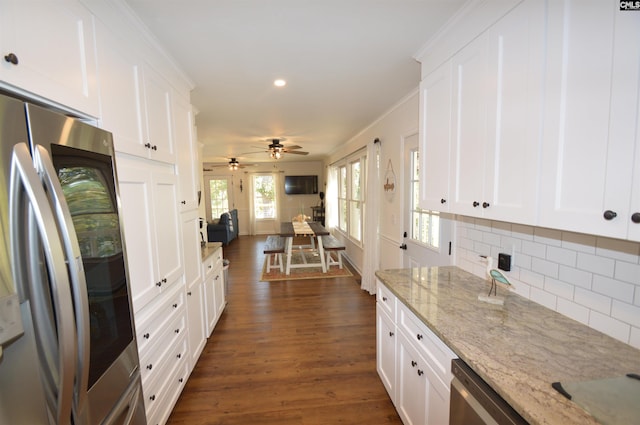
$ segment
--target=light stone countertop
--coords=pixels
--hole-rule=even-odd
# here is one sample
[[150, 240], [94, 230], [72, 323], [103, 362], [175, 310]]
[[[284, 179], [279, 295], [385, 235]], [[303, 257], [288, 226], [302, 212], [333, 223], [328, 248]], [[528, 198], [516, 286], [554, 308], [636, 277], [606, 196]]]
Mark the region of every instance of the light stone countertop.
[[424, 268], [386, 270], [376, 271], [376, 276], [467, 364], [531, 424], [599, 424], [596, 419], [573, 402], [568, 400], [551, 387], [552, 382], [573, 382], [622, 376], [630, 372], [640, 373], [640, 351], [632, 347], [499, 286], [497, 295], [506, 298], [503, 306], [478, 301], [478, 294], [487, 294], [491, 283], [454, 266]]
[[201, 246], [201, 257], [203, 261], [205, 260], [214, 253], [218, 249], [222, 247], [222, 243], [220, 242], [208, 242], [203, 246]]

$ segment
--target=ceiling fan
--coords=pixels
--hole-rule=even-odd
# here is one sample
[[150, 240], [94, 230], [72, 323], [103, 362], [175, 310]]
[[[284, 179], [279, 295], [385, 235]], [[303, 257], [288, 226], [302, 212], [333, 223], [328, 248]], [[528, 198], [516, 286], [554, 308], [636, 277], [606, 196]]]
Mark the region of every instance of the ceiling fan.
[[274, 138], [272, 139], [268, 139], [265, 141], [269, 142], [267, 153], [268, 153], [272, 159], [280, 159], [283, 154], [287, 153], [301, 155], [308, 155], [308, 152], [297, 150], [302, 148], [301, 146], [295, 145], [284, 146], [281, 142], [287, 139], [283, 138]]
[[228, 167], [230, 170], [234, 171], [240, 168], [244, 168], [250, 165], [254, 165], [256, 164], [242, 165], [241, 165], [237, 159], [238, 158], [233, 157], [228, 159], [229, 160], [228, 164], [219, 164], [205, 163], [204, 166], [203, 171], [213, 171], [214, 168], [224, 167]]

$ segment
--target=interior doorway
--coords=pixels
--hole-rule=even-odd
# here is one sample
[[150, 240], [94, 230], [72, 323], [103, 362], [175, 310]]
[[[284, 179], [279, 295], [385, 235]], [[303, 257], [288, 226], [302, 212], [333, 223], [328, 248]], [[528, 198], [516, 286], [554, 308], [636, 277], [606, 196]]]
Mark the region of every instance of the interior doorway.
[[421, 209], [418, 205], [420, 190], [420, 153], [418, 147], [418, 134], [414, 133], [404, 137], [404, 168], [404, 196], [403, 241], [401, 247], [404, 251], [403, 258], [403, 267], [408, 268], [448, 265], [453, 264], [452, 247], [452, 222], [448, 216], [443, 216], [440, 212]]

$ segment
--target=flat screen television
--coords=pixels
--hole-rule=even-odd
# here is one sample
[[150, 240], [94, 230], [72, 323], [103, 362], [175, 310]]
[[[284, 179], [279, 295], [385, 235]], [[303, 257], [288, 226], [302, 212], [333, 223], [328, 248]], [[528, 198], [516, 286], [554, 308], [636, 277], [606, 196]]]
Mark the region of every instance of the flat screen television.
[[285, 193], [289, 195], [308, 194], [318, 194], [318, 175], [293, 176], [289, 175], [290, 176], [285, 176]]

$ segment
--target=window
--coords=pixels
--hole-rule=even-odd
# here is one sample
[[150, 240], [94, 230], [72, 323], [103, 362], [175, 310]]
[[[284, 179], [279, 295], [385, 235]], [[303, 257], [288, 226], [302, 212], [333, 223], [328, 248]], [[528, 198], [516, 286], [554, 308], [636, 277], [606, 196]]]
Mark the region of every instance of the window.
[[275, 183], [273, 175], [255, 175], [253, 178], [253, 189], [255, 217], [257, 219], [276, 219], [276, 213]]
[[421, 209], [418, 205], [420, 191], [419, 182], [419, 154], [418, 150], [411, 150], [411, 177], [410, 181], [411, 199], [411, 233], [410, 237], [416, 242], [435, 249], [439, 248], [440, 234], [439, 236], [440, 226], [440, 217], [438, 212]]
[[364, 202], [365, 184], [366, 156], [360, 153], [360, 156], [355, 155], [345, 160], [345, 164], [337, 166], [338, 202], [338, 228], [346, 233], [350, 239], [361, 243], [363, 238], [364, 218]]
[[229, 201], [228, 178], [212, 178], [208, 180], [209, 182], [210, 208], [210, 219], [216, 219], [220, 217], [222, 213], [229, 211]]

